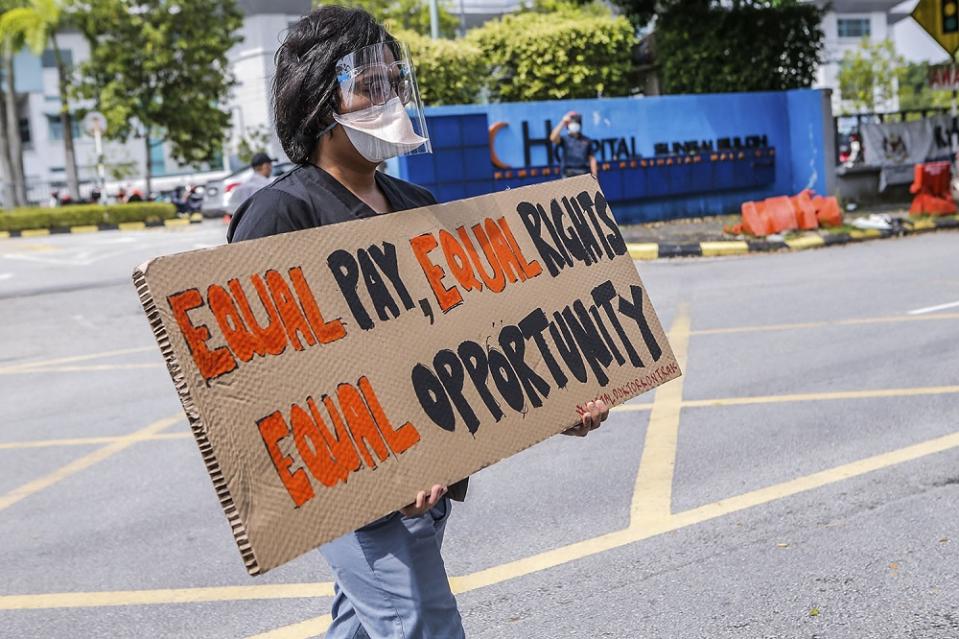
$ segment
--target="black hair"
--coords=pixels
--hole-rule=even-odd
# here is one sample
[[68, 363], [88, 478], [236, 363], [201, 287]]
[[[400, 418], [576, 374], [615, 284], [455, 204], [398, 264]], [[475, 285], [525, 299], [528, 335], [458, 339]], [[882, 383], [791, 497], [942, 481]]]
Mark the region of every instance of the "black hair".
[[364, 10], [334, 5], [323, 5], [293, 24], [275, 55], [276, 70], [273, 82], [273, 114], [278, 137], [287, 156], [293, 163], [307, 163], [323, 130], [332, 122], [336, 106], [337, 87], [335, 66], [338, 60], [357, 49], [392, 39], [386, 29]]

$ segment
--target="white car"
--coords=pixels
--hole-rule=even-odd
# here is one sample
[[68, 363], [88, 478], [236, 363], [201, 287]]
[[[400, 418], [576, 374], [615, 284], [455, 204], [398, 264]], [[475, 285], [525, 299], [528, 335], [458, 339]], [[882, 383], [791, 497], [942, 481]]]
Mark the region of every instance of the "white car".
[[[226, 214], [232, 214], [233, 212], [230, 202], [233, 190], [252, 176], [253, 172], [252, 167], [245, 167], [221, 179], [208, 181], [205, 186], [205, 194], [202, 209], [203, 215], [207, 217], [216, 217]], [[290, 162], [278, 162], [273, 164], [272, 171], [272, 178], [275, 179], [294, 168], [294, 164]]]

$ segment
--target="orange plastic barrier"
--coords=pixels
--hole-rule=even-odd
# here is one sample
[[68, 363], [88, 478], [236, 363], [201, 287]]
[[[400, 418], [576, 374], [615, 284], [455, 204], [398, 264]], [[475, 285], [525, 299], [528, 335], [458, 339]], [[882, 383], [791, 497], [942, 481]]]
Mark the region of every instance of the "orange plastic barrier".
[[741, 206], [742, 223], [741, 228], [745, 233], [756, 236], [766, 236], [772, 232], [769, 219], [760, 208], [761, 203], [751, 202], [744, 202]]
[[808, 191], [802, 191], [801, 193], [790, 198], [795, 214], [799, 229], [806, 230], [816, 229], [819, 225], [817, 217], [816, 209], [811, 199]]
[[799, 228], [796, 213], [793, 208], [790, 197], [785, 196], [781, 196], [765, 199], [763, 207], [770, 222], [773, 233], [778, 233]]
[[817, 196], [811, 199], [815, 210], [818, 222], [822, 226], [829, 227], [833, 227], [842, 225], [843, 221], [842, 213], [836, 198], [832, 196], [828, 197]]
[[909, 191], [916, 194], [910, 209], [910, 215], [922, 214], [943, 215], [955, 213], [957, 209], [951, 193], [951, 165], [947, 162], [935, 162], [923, 164], [916, 164], [914, 171], [914, 179]]
[[742, 224], [726, 227], [725, 231], [735, 234], [743, 233], [759, 237], [797, 229], [810, 230], [823, 226], [837, 226], [842, 224], [842, 215], [838, 202], [835, 197], [814, 196], [811, 191], [805, 190], [792, 197], [782, 196], [770, 198], [759, 202], [744, 202], [741, 206]]

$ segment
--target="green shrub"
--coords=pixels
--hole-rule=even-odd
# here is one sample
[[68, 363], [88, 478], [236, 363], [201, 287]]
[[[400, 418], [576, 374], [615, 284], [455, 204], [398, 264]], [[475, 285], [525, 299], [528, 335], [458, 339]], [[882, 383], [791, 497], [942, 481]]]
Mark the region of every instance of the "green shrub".
[[408, 44], [412, 58], [422, 99], [425, 105], [466, 104], [475, 102], [486, 75], [486, 67], [481, 50], [471, 42], [464, 39], [442, 39], [434, 40], [411, 31], [401, 31], [394, 34], [396, 38]]
[[175, 207], [168, 203], [143, 202], [137, 203], [106, 205], [80, 205], [51, 208], [22, 208], [0, 212], [0, 231], [21, 231], [19, 230], [106, 224], [118, 224], [126, 222], [157, 222], [175, 217]]
[[469, 33], [466, 38], [480, 48], [491, 70], [487, 81], [492, 101], [523, 101], [622, 96], [630, 93], [629, 73], [631, 68], [631, 52], [636, 42], [633, 27], [625, 17], [599, 14], [596, 10], [564, 9], [551, 13], [528, 12], [510, 15], [491, 21]]

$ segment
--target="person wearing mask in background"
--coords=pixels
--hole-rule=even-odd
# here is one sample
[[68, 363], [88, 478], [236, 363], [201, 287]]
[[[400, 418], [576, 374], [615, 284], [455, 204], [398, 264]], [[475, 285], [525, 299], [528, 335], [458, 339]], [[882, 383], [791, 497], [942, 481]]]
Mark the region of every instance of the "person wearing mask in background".
[[[590, 173], [597, 178], [597, 163], [592, 148], [592, 140], [582, 133], [582, 115], [570, 110], [550, 134], [550, 141], [561, 150], [561, 170], [563, 177], [570, 177]], [[568, 135], [562, 136], [563, 127], [567, 129]]]
[[253, 155], [250, 164], [253, 170], [252, 176], [236, 187], [231, 195], [229, 202], [230, 211], [234, 211], [254, 194], [262, 188], [270, 184], [271, 180], [273, 163], [275, 159], [269, 157], [266, 153], [260, 152]]
[[[408, 51], [364, 10], [324, 4], [291, 26], [277, 53], [273, 90], [274, 120], [280, 142], [295, 167], [240, 205], [230, 223], [226, 240], [235, 242], [402, 211], [437, 203], [430, 191], [377, 170], [378, 166], [390, 157], [432, 150]], [[464, 635], [461, 618], [451, 591], [440, 550], [453, 499], [465, 498], [467, 479], [450, 486], [434, 485], [415, 494], [409, 505], [320, 548], [334, 575], [334, 597], [327, 639], [461, 639]], [[600, 425], [609, 412], [603, 404], [590, 402], [580, 424], [566, 433], [582, 436]]]

